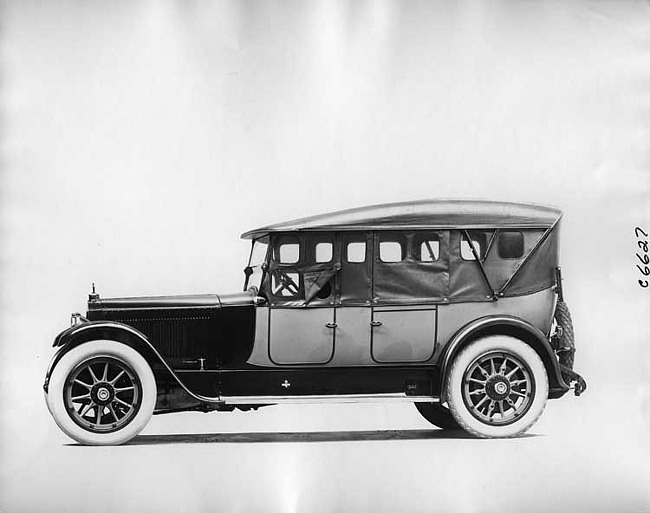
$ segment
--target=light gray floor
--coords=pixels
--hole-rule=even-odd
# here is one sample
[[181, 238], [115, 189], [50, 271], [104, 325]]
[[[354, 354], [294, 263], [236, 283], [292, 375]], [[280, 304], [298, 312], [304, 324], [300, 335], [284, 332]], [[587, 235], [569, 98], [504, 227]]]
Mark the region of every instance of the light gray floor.
[[34, 412], [22, 412], [23, 422], [6, 423], [7, 415], [19, 415], [19, 407], [3, 412], [3, 456], [1, 511], [10, 511], [274, 511], [283, 512], [306, 511], [569, 511], [638, 512], [650, 509], [648, 490], [648, 437], [642, 423], [643, 401], [647, 412], [648, 399], [619, 387], [605, 391], [597, 384], [584, 397], [551, 402], [539, 423], [523, 438], [511, 440], [475, 440], [459, 434], [447, 434], [428, 425], [410, 404], [318, 405], [277, 406], [246, 413], [183, 413], [155, 417], [143, 434], [124, 447], [97, 448], [77, 446], [58, 431], [40, 403]]

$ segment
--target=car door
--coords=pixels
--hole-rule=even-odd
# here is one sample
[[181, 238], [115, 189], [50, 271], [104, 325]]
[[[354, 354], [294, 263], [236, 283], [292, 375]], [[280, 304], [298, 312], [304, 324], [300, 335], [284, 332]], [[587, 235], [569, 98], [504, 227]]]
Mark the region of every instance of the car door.
[[336, 334], [336, 314], [334, 306], [334, 294], [337, 269], [333, 263], [334, 243], [332, 236], [320, 236], [300, 237], [289, 235], [282, 235], [275, 238], [273, 250], [273, 257], [270, 268], [269, 323], [269, 356], [272, 362], [278, 365], [322, 365], [328, 363], [334, 357]]
[[411, 363], [426, 362], [433, 356], [436, 346], [437, 320], [437, 303], [445, 299], [448, 288], [448, 276], [445, 270], [448, 241], [445, 233], [435, 232], [404, 233], [398, 232], [378, 232], [374, 238], [373, 283], [373, 300], [371, 350], [373, 360], [378, 363]]

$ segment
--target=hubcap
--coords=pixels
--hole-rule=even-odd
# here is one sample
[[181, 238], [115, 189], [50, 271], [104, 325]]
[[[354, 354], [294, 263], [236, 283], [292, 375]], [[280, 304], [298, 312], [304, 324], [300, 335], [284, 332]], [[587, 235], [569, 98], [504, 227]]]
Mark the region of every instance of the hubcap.
[[510, 387], [508, 383], [504, 378], [498, 377], [493, 377], [495, 378], [490, 378], [486, 384], [486, 391], [488, 396], [493, 400], [501, 400], [505, 399], [508, 394]]
[[534, 396], [534, 381], [531, 371], [525, 362], [513, 354], [503, 351], [495, 351], [482, 355], [470, 364], [463, 377], [462, 390], [463, 399], [471, 414], [480, 421], [489, 425], [507, 425], [513, 423], [529, 409]]
[[142, 387], [140, 381], [134, 371], [125, 362], [114, 357], [94, 357], [79, 364], [69, 375], [63, 391], [66, 408], [73, 421], [83, 428], [89, 431], [103, 433], [115, 431], [123, 427], [133, 420], [140, 407], [142, 395]]
[[93, 386], [90, 392], [90, 396], [93, 402], [100, 405], [106, 405], [110, 403], [113, 399], [115, 395], [114, 388], [110, 383], [106, 382], [102, 382]]

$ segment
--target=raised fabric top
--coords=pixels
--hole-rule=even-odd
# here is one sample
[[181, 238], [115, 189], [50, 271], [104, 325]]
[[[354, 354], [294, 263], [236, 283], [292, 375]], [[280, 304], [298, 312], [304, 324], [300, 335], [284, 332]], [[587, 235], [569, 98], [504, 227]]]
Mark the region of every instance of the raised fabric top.
[[499, 228], [549, 228], [563, 215], [558, 209], [532, 204], [475, 200], [422, 200], [418, 201], [385, 204], [349, 209], [336, 212], [307, 217], [255, 229], [242, 234], [242, 239], [252, 239], [261, 237], [271, 232], [321, 231], [347, 231], [370, 230], [455, 228], [470, 229]]

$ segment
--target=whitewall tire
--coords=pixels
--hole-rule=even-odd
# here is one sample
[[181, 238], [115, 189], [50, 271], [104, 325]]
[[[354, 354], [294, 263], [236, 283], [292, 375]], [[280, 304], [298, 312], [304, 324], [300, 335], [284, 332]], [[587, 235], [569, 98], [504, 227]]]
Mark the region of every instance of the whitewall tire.
[[508, 336], [496, 335], [479, 339], [463, 349], [453, 362], [447, 377], [446, 387], [447, 399], [450, 411], [460, 426], [468, 432], [476, 436], [486, 438], [514, 437], [522, 434], [536, 422], [544, 410], [549, 390], [547, 373], [543, 363], [534, 349], [520, 340]]
[[95, 340], [80, 345], [66, 353], [55, 366], [50, 377], [46, 399], [47, 405], [57, 425], [71, 438], [84, 445], [115, 445], [125, 443], [139, 433], [149, 422], [156, 404], [157, 390], [152, 370], [146, 360], [134, 349], [124, 344], [109, 340]]

